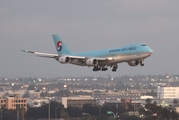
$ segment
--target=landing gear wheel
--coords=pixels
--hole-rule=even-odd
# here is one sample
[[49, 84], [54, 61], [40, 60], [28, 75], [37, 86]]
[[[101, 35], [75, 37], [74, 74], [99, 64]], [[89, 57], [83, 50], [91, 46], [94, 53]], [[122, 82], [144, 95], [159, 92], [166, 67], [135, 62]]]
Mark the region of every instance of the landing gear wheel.
[[94, 66], [93, 71], [97, 71], [101, 70], [101, 68], [97, 66]]
[[118, 67], [117, 65], [114, 65], [112, 71], [115, 72], [116, 72], [116, 71]]
[[102, 68], [102, 71], [107, 71], [109, 69], [107, 68]]
[[144, 66], [144, 60], [140, 60], [140, 66]]

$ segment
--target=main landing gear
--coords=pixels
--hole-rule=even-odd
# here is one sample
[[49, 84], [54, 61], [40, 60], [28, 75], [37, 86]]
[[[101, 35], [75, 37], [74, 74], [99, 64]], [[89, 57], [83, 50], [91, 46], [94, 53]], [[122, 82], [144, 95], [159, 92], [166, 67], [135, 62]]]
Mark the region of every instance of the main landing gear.
[[109, 70], [107, 69], [109, 68], [105, 68], [105, 67], [100, 70], [105, 71]]
[[[107, 71], [109, 69], [107, 67], [95, 66], [94, 65], [93, 71], [101, 71], [99, 70], [103, 71]], [[112, 71], [115, 72], [116, 72], [116, 71], [118, 67], [117, 65], [113, 65]]]
[[116, 71], [118, 67], [117, 65], [114, 65], [112, 69], [113, 72], [117, 72]]
[[101, 71], [99, 70], [103, 71], [107, 71], [109, 69], [106, 67], [102, 67], [102, 68], [99, 66], [94, 66], [93, 71]]
[[101, 70], [101, 68], [97, 66], [94, 66], [93, 71], [97, 71]]

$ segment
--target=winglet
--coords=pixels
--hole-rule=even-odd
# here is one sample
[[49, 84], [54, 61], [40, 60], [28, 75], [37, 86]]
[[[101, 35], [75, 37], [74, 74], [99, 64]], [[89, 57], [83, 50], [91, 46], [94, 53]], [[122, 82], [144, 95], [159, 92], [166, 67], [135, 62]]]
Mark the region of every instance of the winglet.
[[27, 50], [20, 50], [27, 53], [35, 53], [35, 52]]

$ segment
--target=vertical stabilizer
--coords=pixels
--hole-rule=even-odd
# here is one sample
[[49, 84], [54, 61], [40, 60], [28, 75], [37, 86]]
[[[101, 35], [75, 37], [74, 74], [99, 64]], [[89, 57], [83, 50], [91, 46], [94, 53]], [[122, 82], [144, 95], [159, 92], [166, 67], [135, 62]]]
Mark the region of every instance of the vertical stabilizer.
[[71, 53], [71, 52], [66, 45], [62, 40], [57, 34], [53, 34], [52, 36], [54, 41], [55, 46], [58, 54], [61, 55], [59, 54], [64, 54]]

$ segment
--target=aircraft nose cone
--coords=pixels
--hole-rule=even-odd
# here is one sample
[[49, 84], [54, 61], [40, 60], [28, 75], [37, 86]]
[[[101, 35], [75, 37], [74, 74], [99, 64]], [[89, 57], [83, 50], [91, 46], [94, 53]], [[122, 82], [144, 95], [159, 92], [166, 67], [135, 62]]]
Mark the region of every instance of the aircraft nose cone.
[[153, 51], [150, 47], [149, 50], [150, 56], [153, 52]]

